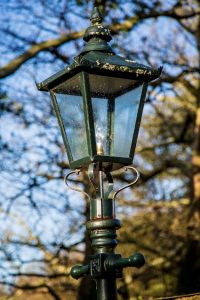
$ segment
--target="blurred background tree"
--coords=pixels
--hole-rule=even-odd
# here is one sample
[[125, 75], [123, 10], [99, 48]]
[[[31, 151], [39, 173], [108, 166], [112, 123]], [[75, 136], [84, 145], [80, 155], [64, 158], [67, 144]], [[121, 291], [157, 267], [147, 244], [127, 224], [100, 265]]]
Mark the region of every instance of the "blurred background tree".
[[[154, 66], [164, 65], [164, 72], [162, 78], [150, 86], [138, 140], [134, 164], [141, 172], [141, 179], [136, 188], [120, 195], [117, 202], [118, 217], [122, 219], [124, 225], [120, 231], [118, 251], [125, 255], [129, 255], [135, 251], [140, 251], [146, 255], [147, 261], [145, 267], [138, 271], [128, 269], [118, 284], [120, 299], [135, 299], [139, 296], [148, 298], [200, 292], [200, 107], [200, 87], [199, 83], [200, 55], [200, 6], [198, 0], [137, 1], [107, 0], [86, 1], [78, 0], [39, 0], [33, 1], [11, 0], [0, 2], [1, 15], [0, 44], [0, 79], [0, 146], [1, 152], [0, 173], [0, 299], [54, 299], [58, 300], [71, 299], [93, 299], [90, 292], [92, 286], [85, 277], [81, 283], [70, 278], [69, 271], [72, 264], [85, 261], [91, 252], [88, 236], [85, 232], [85, 224], [88, 217], [88, 202], [78, 194], [69, 192], [65, 187], [62, 179], [68, 171], [68, 164], [60, 134], [48, 95], [40, 93], [36, 90], [35, 81], [40, 81], [59, 70], [73, 59], [83, 45], [82, 36], [85, 29], [89, 24], [89, 17], [94, 4], [99, 6], [114, 37], [112, 44], [116, 51], [130, 59]], [[83, 174], [81, 178], [72, 180], [72, 184], [78, 184], [86, 191], [89, 187], [87, 177]], [[116, 188], [131, 179], [118, 173], [114, 175], [117, 181]]]

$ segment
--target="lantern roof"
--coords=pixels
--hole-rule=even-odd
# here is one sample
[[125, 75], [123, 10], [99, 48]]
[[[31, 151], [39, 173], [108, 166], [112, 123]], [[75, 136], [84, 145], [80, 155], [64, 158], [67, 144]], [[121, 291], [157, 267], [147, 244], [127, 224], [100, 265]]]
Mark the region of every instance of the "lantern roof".
[[140, 81], [147, 82], [154, 80], [160, 77], [162, 71], [162, 67], [155, 69], [149, 66], [144, 65], [128, 59], [126, 59], [118, 55], [116, 55], [108, 43], [112, 38], [109, 29], [105, 28], [102, 22], [102, 17], [99, 12], [98, 8], [95, 7], [90, 19], [92, 24], [86, 30], [83, 39], [87, 42], [80, 54], [73, 59], [73, 63], [40, 83], [37, 83], [37, 88], [40, 90], [47, 91], [55, 87], [59, 84], [70, 78], [75, 75], [81, 71], [100, 75], [127, 78]]

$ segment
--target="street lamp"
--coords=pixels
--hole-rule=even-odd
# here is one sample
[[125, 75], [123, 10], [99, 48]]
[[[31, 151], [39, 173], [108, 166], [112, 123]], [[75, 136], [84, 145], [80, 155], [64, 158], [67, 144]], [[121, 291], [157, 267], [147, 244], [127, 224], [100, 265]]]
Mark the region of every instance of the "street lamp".
[[[76, 266], [71, 269], [71, 276], [77, 279], [84, 275], [90, 275], [97, 283], [97, 299], [116, 299], [116, 288], [115, 284], [116, 278], [121, 276], [123, 267], [130, 266], [141, 267], [144, 263], [144, 257], [138, 253], [126, 259], [121, 258], [119, 254], [113, 253], [116, 246], [116, 231], [120, 226], [120, 222], [115, 217], [114, 199], [117, 193], [112, 196], [113, 182], [111, 172], [124, 166], [128, 166], [132, 163], [146, 94], [148, 82], [156, 79], [160, 76], [162, 68], [155, 70], [148, 66], [143, 65], [116, 55], [108, 43], [111, 39], [110, 31], [102, 25], [102, 17], [99, 12], [98, 8], [94, 8], [91, 18], [91, 25], [87, 29], [83, 38], [86, 44], [79, 55], [75, 57], [72, 64], [37, 85], [38, 89], [42, 91], [50, 91], [53, 105], [58, 120], [71, 169], [76, 169], [74, 173], [78, 173], [82, 170], [88, 170], [89, 177], [94, 186], [96, 193], [96, 198], [91, 200], [91, 212], [87, 227], [91, 234], [92, 246], [95, 254], [90, 258], [90, 264], [86, 266]], [[138, 174], [137, 170], [131, 168]], [[107, 179], [108, 184], [104, 186]]]

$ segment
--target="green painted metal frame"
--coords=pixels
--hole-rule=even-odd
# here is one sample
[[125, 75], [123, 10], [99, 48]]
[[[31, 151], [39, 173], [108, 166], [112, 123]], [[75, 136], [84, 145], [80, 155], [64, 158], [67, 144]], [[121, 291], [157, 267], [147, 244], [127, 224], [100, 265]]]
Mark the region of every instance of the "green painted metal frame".
[[66, 148], [67, 153], [69, 161], [73, 161], [73, 157], [69, 144], [67, 136], [61, 115], [60, 111], [55, 94], [51, 89], [50, 93], [54, 110], [58, 120], [58, 123], [60, 127], [63, 140], [65, 148]]
[[87, 138], [88, 151], [89, 155], [92, 158], [95, 154], [96, 156], [96, 144], [95, 133], [94, 124], [93, 113], [91, 97], [90, 93], [89, 78], [88, 73], [84, 72], [81, 72], [81, 89], [83, 100], [84, 111], [85, 121], [86, 134]]
[[148, 85], [149, 84], [144, 82], [143, 85], [141, 96], [140, 98], [138, 111], [133, 134], [129, 157], [133, 160], [136, 146], [137, 142], [137, 139], [139, 131], [141, 121], [145, 99]]
[[[74, 63], [41, 82], [36, 84], [39, 91], [48, 91], [56, 87], [60, 84], [69, 79], [80, 72], [85, 72], [96, 75], [109, 76], [119, 78], [123, 78], [130, 79], [142, 82], [149, 82], [158, 78], [161, 74], [162, 68], [155, 70], [149, 67], [148, 68], [143, 65], [136, 63], [129, 67], [125, 65], [120, 67], [118, 64], [114, 65], [115, 60], [112, 65], [112, 63], [102, 63], [99, 57], [103, 54], [100, 52], [95, 54], [93, 58], [92, 53], [88, 53], [84, 55], [79, 55], [74, 59]], [[105, 56], [104, 60], [106, 60], [106, 53], [103, 55]], [[113, 55], [111, 56], [115, 57], [118, 55]], [[109, 57], [108, 53], [107, 55], [108, 59]], [[92, 59], [88, 58], [92, 57]]]
[[115, 170], [121, 168], [121, 167], [130, 165], [132, 163], [132, 159], [129, 158], [117, 157], [106, 156], [94, 155], [94, 157], [87, 156], [79, 160], [69, 162], [71, 170], [72, 169], [77, 169], [79, 168], [87, 170], [89, 164], [91, 163], [95, 163], [97, 169], [99, 169], [99, 164], [102, 164], [102, 168], [103, 170], [111, 172], [113, 170]]

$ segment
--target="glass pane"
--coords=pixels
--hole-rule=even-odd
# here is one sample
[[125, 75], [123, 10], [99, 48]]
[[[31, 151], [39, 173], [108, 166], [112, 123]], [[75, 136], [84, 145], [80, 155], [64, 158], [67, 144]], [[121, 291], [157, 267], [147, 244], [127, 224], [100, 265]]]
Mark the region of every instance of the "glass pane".
[[97, 154], [102, 155], [125, 157], [129, 157], [132, 140], [135, 127], [143, 85], [140, 82], [128, 79], [93, 75], [89, 75], [90, 87], [91, 93], [95, 127], [95, 131], [97, 147]]
[[95, 132], [97, 148], [97, 154], [102, 155], [109, 155], [108, 142], [107, 144], [108, 138], [107, 134], [108, 132], [107, 120], [108, 118], [107, 105], [108, 101], [107, 99], [95, 98], [92, 99], [93, 111], [94, 118]]
[[115, 99], [115, 108], [114, 127], [113, 150], [112, 156], [129, 157], [132, 141], [133, 135], [135, 128], [136, 122], [139, 106], [143, 85], [140, 86], [120, 96]]
[[65, 82], [58, 86], [52, 91], [55, 93], [62, 120], [63, 124], [64, 124], [65, 130], [73, 158], [73, 160], [77, 160], [89, 155], [88, 154], [88, 151], [85, 126], [84, 115], [83, 102], [80, 89], [80, 76], [76, 74], [72, 79]]

